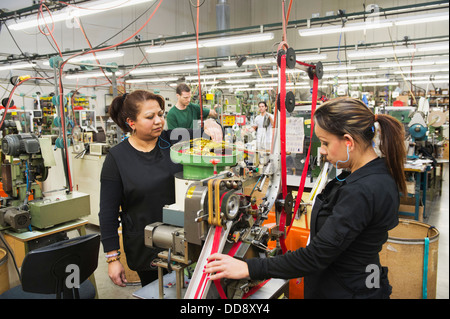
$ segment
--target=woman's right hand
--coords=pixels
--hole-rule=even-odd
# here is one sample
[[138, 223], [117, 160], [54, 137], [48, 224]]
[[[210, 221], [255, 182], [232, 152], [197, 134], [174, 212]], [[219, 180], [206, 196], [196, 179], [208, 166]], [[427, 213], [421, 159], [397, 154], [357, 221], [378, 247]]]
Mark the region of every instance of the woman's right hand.
[[125, 270], [123, 266], [119, 260], [115, 260], [117, 261], [110, 262], [108, 265], [108, 274], [110, 278], [113, 282], [115, 284], [122, 287], [125, 287], [127, 282], [125, 272]]

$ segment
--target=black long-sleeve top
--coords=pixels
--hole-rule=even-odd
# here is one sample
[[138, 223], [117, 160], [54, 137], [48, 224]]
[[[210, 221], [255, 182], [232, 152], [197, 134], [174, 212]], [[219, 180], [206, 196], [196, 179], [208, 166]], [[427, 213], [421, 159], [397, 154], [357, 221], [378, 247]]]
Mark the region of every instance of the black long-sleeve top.
[[122, 232], [125, 251], [127, 255], [127, 262], [129, 267], [134, 270], [148, 270], [151, 262], [156, 256], [158, 250], [146, 247], [144, 243], [144, 229], [146, 225], [162, 220], [162, 207], [175, 202], [174, 174], [182, 170], [182, 165], [173, 162], [170, 158], [170, 146], [178, 141], [192, 138], [193, 130], [185, 130], [179, 134], [170, 134], [174, 131], [163, 131], [157, 144], [153, 150], [149, 152], [138, 151], [132, 146], [127, 139], [112, 148], [105, 159], [101, 174], [100, 207], [99, 218], [102, 244], [105, 252], [119, 249], [119, 238], [118, 234], [119, 218], [119, 211], [122, 225]]
[[[395, 182], [387, 169], [384, 159], [377, 158], [346, 177], [345, 181], [340, 182], [336, 179], [329, 182], [321, 194], [317, 196], [311, 217], [310, 243], [307, 247], [272, 258], [256, 259], [247, 260], [251, 279], [281, 278], [286, 279], [305, 277], [305, 298], [364, 298], [373, 296], [382, 298], [385, 294], [382, 289], [390, 289], [384, 272], [379, 291], [368, 288], [366, 280], [370, 274], [367, 267], [375, 264], [382, 271], [378, 254], [388, 237], [388, 230], [394, 228], [398, 223], [399, 193]], [[342, 173], [341, 179], [349, 173]]]

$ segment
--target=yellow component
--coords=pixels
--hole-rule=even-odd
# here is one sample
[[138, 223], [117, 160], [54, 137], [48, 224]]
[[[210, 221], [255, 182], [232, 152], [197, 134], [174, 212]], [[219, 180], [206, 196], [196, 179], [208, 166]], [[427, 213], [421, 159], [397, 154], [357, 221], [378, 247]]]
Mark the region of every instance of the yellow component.
[[305, 125], [310, 125], [311, 124], [311, 120], [310, 119], [306, 119], [304, 122]]
[[222, 125], [227, 126], [233, 126], [235, 123], [235, 116], [233, 115], [224, 115], [222, 119]]
[[31, 76], [29, 75], [22, 75], [24, 76], [20, 76], [18, 77], [19, 81], [21, 81], [31, 78]]
[[213, 100], [214, 98], [214, 94], [208, 93], [206, 95], [206, 100]]
[[189, 188], [186, 195], [187, 198], [192, 198], [194, 192], [196, 188], [196, 186], [193, 186]]
[[[221, 226], [220, 205], [220, 189], [221, 179], [212, 179], [208, 181], [208, 222], [210, 225]], [[214, 202], [213, 199], [213, 189], [214, 191]]]

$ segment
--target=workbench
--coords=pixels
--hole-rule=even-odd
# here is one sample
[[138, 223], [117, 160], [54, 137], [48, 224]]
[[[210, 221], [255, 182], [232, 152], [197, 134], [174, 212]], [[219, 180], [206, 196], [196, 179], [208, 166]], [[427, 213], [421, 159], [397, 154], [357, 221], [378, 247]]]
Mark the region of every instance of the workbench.
[[405, 173], [412, 173], [413, 175], [415, 184], [414, 189], [414, 193], [408, 193], [407, 196], [415, 198], [415, 208], [414, 212], [399, 211], [400, 215], [412, 216], [415, 220], [419, 221], [420, 204], [423, 203], [423, 218], [427, 218], [426, 206], [427, 190], [428, 172], [432, 171], [432, 166], [426, 162], [414, 165], [413, 166], [412, 162], [407, 161], [407, 164], [404, 169]]

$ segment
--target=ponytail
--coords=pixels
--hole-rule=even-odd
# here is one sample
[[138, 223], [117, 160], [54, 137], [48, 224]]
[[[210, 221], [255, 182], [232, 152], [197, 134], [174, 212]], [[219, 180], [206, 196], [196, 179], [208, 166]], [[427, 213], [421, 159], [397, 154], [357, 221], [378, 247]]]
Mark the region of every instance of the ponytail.
[[316, 123], [330, 133], [337, 136], [342, 136], [349, 134], [367, 148], [373, 146], [373, 142], [375, 135], [375, 122], [378, 122], [381, 131], [379, 148], [382, 156], [384, 156], [389, 171], [396, 183], [399, 191], [406, 195], [406, 183], [404, 173], [404, 165], [406, 158], [406, 149], [404, 144], [405, 134], [403, 125], [396, 119], [389, 115], [380, 114], [374, 115], [361, 100], [345, 97], [333, 99], [324, 103], [315, 111], [314, 115]]
[[407, 194], [406, 184], [404, 170], [404, 166], [406, 158], [406, 150], [404, 142], [405, 138], [405, 133], [403, 125], [395, 118], [389, 115], [381, 114], [377, 114], [376, 119], [380, 127], [381, 134], [379, 139], [380, 141], [379, 147], [380, 151], [385, 157], [387, 166], [396, 183], [399, 190], [403, 195]]

